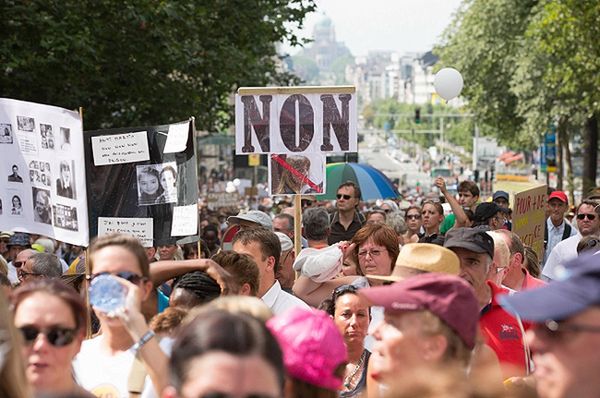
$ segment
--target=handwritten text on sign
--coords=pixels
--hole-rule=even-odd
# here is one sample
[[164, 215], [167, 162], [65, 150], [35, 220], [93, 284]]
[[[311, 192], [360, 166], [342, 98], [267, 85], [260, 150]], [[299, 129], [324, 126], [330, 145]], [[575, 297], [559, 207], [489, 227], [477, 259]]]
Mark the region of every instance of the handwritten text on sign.
[[94, 165], [98, 166], [114, 164], [130, 163], [149, 160], [149, 153], [147, 137], [147, 133], [144, 131], [115, 135], [110, 135], [91, 137]]
[[153, 218], [127, 218], [105, 217], [98, 217], [98, 236], [99, 236], [111, 233], [122, 233], [131, 235], [139, 239], [144, 247], [153, 247]]
[[543, 258], [543, 243], [544, 237], [546, 201], [547, 185], [541, 185], [541, 186], [524, 191], [515, 194], [513, 212], [513, 232], [519, 236], [524, 244], [532, 247], [540, 259]]
[[331, 94], [312, 94], [282, 94], [236, 95], [236, 154], [265, 153], [296, 154], [305, 152], [320, 153], [357, 152], [357, 114], [355, 93]]

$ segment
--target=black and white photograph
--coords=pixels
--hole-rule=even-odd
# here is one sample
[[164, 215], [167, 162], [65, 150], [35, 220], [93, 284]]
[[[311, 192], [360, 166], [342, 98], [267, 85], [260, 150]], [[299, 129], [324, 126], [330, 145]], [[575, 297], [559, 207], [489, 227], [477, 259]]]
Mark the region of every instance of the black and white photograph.
[[73, 178], [74, 174], [73, 171], [73, 162], [69, 163], [67, 160], [62, 160], [59, 165], [60, 175], [56, 182], [56, 191], [57, 195], [63, 197], [72, 199], [76, 199], [75, 186]]
[[8, 177], [8, 182], [22, 183], [24, 181], [23, 180], [20, 173], [19, 166], [15, 164], [14, 163], [11, 167], [12, 172]]
[[49, 149], [53, 150], [55, 145], [54, 144], [54, 137], [53, 133], [52, 126], [48, 124], [44, 124], [40, 123], [41, 146], [45, 149]]
[[76, 207], [72, 207], [60, 204], [53, 205], [54, 225], [56, 227], [74, 231], [78, 231], [78, 222], [77, 211]]
[[20, 195], [18, 194], [13, 194], [11, 198], [11, 203], [12, 205], [10, 213], [13, 216], [21, 216], [23, 213], [22, 200]]
[[12, 144], [13, 142], [12, 126], [13, 125], [9, 124], [0, 123], [0, 144]]
[[61, 127], [60, 128], [60, 140], [59, 144], [60, 146], [60, 150], [65, 151], [69, 151], [71, 148], [71, 141], [70, 134], [71, 136], [70, 130], [69, 128]]
[[34, 206], [33, 210], [34, 212], [34, 221], [40, 223], [51, 224], [52, 216], [51, 212], [50, 191], [33, 187], [32, 190], [32, 195]]
[[138, 205], [149, 205], [169, 203], [177, 203], [177, 180], [178, 176], [177, 167], [175, 162], [153, 165], [145, 165], [137, 166], [138, 196]]
[[35, 128], [35, 122], [33, 117], [23, 116], [17, 116], [17, 124], [18, 130], [30, 132], [33, 132]]
[[50, 170], [50, 166], [49, 162], [45, 162], [33, 160], [29, 162], [29, 173], [30, 181], [33, 185], [46, 187], [50, 187], [52, 179]]

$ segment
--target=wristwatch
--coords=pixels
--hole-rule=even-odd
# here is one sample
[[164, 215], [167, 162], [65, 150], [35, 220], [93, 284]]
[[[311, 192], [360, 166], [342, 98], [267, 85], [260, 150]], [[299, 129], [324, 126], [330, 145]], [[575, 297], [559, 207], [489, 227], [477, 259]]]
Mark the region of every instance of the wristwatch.
[[155, 336], [155, 333], [151, 330], [150, 330], [144, 334], [140, 339], [140, 340], [132, 345], [132, 346], [129, 350], [135, 355], [137, 355], [140, 349], [149, 341]]

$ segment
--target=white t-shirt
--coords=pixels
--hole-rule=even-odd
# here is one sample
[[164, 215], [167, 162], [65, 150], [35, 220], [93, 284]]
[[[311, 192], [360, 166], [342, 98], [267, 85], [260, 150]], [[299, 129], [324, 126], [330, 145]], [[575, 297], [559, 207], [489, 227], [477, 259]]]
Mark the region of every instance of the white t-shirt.
[[[102, 342], [104, 337], [101, 335], [92, 339], [84, 341], [80, 351], [73, 361], [73, 368], [76, 380], [79, 385], [93, 394], [100, 398], [113, 398], [120, 397], [127, 398], [129, 394], [127, 386], [129, 375], [134, 359], [134, 355], [129, 350], [121, 352], [113, 356], [110, 355], [102, 349]], [[155, 398], [159, 396], [155, 391], [149, 376], [146, 377], [142, 398]], [[160, 342], [161, 349], [168, 355], [170, 355], [173, 339], [169, 338], [163, 338]]]

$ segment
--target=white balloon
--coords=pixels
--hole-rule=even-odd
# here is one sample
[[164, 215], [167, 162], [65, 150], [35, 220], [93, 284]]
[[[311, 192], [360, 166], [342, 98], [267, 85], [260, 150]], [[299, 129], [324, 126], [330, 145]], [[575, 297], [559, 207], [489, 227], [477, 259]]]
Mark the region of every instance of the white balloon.
[[436, 91], [439, 96], [448, 101], [458, 96], [463, 88], [463, 80], [462, 76], [459, 71], [453, 68], [443, 68], [435, 75], [434, 82], [434, 86]]

